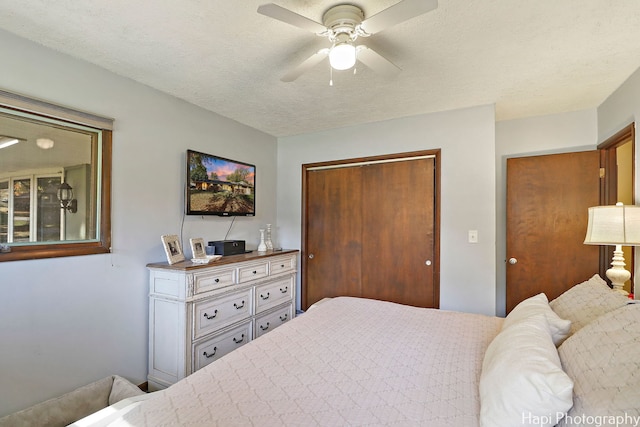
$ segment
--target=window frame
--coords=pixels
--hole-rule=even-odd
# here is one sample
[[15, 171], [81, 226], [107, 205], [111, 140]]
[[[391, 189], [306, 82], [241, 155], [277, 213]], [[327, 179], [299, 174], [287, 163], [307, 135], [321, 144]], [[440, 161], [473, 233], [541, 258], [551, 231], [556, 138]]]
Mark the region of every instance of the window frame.
[[112, 129], [113, 119], [103, 117], [19, 95], [0, 90], [0, 106], [14, 111], [32, 114], [43, 118], [59, 120], [78, 125], [88, 126], [101, 130], [102, 134], [101, 155], [93, 161], [100, 161], [101, 185], [97, 190], [100, 197], [99, 204], [99, 235], [93, 241], [67, 243], [63, 242], [20, 245], [8, 244], [9, 252], [0, 250], [0, 262], [50, 258], [111, 253], [111, 179], [112, 157]]

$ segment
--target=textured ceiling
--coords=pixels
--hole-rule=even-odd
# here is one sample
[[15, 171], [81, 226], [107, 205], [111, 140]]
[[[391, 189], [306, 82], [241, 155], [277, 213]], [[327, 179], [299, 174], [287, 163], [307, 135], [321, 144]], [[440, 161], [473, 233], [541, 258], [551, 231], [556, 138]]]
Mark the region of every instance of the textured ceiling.
[[[257, 7], [269, 0], [0, 0], [0, 28], [120, 74], [275, 136], [285, 136], [412, 115], [495, 103], [498, 120], [555, 113], [596, 107], [640, 66], [640, 0], [441, 0], [435, 10], [377, 33], [365, 42], [403, 70], [396, 78], [383, 78], [361, 65], [356, 72], [333, 72], [334, 86], [329, 86], [329, 68], [327, 60], [290, 84], [279, 81], [284, 73], [328, 43], [324, 38], [256, 13]], [[341, 1], [275, 0], [280, 5], [320, 22], [324, 11]], [[397, 2], [397, 0], [357, 1], [368, 17]]]

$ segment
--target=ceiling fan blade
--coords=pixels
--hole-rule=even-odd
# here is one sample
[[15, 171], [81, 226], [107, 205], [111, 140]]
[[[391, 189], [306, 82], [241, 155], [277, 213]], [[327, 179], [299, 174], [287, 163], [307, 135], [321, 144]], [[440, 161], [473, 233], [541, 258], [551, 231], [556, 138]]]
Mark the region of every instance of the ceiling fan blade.
[[387, 77], [392, 77], [401, 72], [401, 69], [373, 50], [363, 45], [357, 45], [357, 59], [375, 72], [383, 75]]
[[281, 81], [286, 82], [290, 82], [295, 80], [301, 75], [312, 68], [328, 56], [329, 51], [328, 47], [320, 50], [308, 58], [292, 70], [285, 74], [281, 79]]
[[425, 13], [437, 8], [438, 4], [438, 0], [403, 0], [384, 10], [368, 18], [361, 23], [360, 28], [369, 34], [374, 34], [387, 28]]
[[270, 4], [265, 4], [258, 7], [257, 12], [264, 15], [308, 31], [315, 33], [321, 33], [326, 31], [326, 27], [319, 23], [275, 4], [269, 3]]

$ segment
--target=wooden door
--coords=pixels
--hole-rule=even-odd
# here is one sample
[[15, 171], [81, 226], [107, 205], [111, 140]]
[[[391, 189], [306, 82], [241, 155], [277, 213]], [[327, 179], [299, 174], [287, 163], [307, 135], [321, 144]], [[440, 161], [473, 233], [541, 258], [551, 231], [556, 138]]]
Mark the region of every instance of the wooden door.
[[507, 220], [506, 312], [510, 312], [520, 301], [544, 291], [550, 301], [572, 286], [587, 279], [599, 271], [599, 246], [583, 245], [587, 225], [588, 207], [600, 205], [600, 160], [598, 151], [583, 152], [507, 159]]
[[352, 167], [309, 171], [307, 175], [306, 184], [306, 239], [303, 255], [302, 309], [306, 309], [312, 304], [325, 297], [346, 296], [359, 296], [361, 292], [361, 237], [362, 233], [361, 206], [362, 195], [361, 168]]
[[305, 170], [303, 214], [302, 308], [305, 309], [322, 298], [344, 295], [372, 298], [425, 307], [438, 307], [437, 272], [435, 194], [436, 178], [435, 159], [422, 157], [417, 159], [397, 161], [365, 161], [356, 166], [312, 167]]
[[[601, 153], [601, 163], [605, 168], [604, 184], [601, 188], [601, 205], [613, 205], [619, 202], [629, 205], [635, 205], [635, 161], [635, 125], [631, 123], [598, 146]], [[635, 246], [623, 246], [625, 267], [631, 274], [630, 280], [625, 283], [625, 290], [632, 293], [635, 280]], [[600, 253], [600, 274], [606, 281], [606, 270], [610, 268], [615, 246], [603, 246]]]
[[[363, 166], [363, 207], [362, 211], [364, 232], [362, 236], [362, 297], [380, 299], [405, 304], [424, 307], [436, 307], [433, 282], [434, 234], [434, 158], [423, 159]], [[431, 261], [431, 265], [427, 265], [427, 261]]]

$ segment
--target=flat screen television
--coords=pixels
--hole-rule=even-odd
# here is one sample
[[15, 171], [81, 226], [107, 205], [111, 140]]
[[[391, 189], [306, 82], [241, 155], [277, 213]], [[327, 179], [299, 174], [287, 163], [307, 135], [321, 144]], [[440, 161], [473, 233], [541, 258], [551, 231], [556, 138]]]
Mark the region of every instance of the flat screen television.
[[187, 150], [186, 161], [187, 171], [186, 184], [186, 215], [246, 216], [255, 216], [255, 183], [256, 167], [253, 165], [191, 150]]

